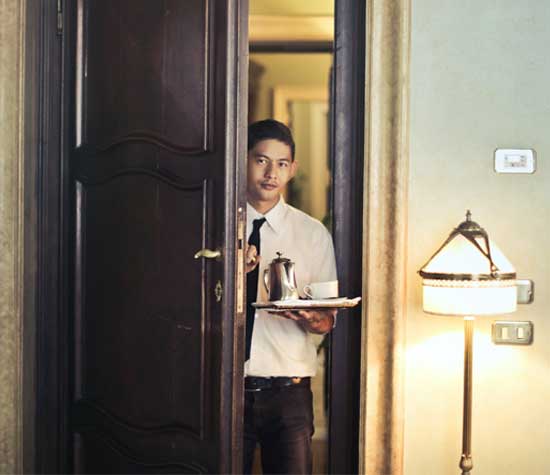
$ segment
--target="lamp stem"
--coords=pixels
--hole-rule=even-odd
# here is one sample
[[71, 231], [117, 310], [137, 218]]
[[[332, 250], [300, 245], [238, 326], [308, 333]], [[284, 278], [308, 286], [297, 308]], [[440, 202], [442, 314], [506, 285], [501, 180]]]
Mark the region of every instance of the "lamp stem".
[[463, 430], [462, 453], [459, 465], [462, 471], [462, 475], [468, 475], [473, 467], [473, 463], [471, 453], [471, 424], [472, 402], [472, 372], [473, 350], [473, 341], [474, 321], [474, 317], [464, 317], [464, 335], [465, 339], [464, 352], [464, 386], [463, 409]]

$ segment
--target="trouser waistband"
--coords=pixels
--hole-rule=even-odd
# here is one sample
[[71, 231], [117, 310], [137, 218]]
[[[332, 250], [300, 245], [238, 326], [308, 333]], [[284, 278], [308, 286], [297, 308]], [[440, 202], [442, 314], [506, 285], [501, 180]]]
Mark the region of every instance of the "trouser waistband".
[[245, 391], [250, 391], [254, 392], [259, 391], [292, 386], [302, 386], [310, 384], [310, 377], [261, 377], [249, 376], [245, 378]]

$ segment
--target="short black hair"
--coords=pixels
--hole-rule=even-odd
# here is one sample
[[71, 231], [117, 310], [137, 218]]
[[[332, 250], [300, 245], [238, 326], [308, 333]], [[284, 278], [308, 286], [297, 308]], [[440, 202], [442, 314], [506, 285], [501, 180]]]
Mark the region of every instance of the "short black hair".
[[250, 151], [259, 142], [263, 140], [275, 139], [289, 146], [291, 150], [291, 158], [294, 162], [295, 148], [295, 144], [290, 129], [283, 123], [273, 119], [260, 120], [249, 125], [248, 130], [248, 146], [247, 150]]

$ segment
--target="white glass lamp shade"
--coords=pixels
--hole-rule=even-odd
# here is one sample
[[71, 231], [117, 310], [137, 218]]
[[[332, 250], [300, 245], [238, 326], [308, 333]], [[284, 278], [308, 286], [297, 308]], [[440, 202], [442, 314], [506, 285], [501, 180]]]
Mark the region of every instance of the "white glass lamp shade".
[[447, 241], [419, 272], [423, 278], [423, 308], [425, 312], [439, 315], [478, 316], [510, 313], [516, 311], [517, 301], [516, 270], [498, 247], [488, 237], [484, 230], [468, 218], [468, 219], [452, 232]]
[[425, 279], [423, 283], [423, 308], [426, 313], [455, 316], [481, 316], [511, 313], [516, 311], [517, 289], [515, 281], [505, 281], [489, 282], [479, 281], [475, 282], [471, 281], [465, 286], [466, 281], [452, 281], [453, 286], [449, 285], [449, 280], [445, 285], [444, 281], [437, 281]]

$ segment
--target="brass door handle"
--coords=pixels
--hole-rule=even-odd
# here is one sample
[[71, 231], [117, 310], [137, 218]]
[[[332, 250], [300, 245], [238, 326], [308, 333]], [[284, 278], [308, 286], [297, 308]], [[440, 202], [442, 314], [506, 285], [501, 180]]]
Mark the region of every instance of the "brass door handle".
[[194, 258], [197, 259], [201, 257], [203, 257], [209, 259], [213, 259], [217, 258], [221, 256], [221, 251], [217, 250], [212, 250], [205, 248], [203, 248], [195, 253]]

